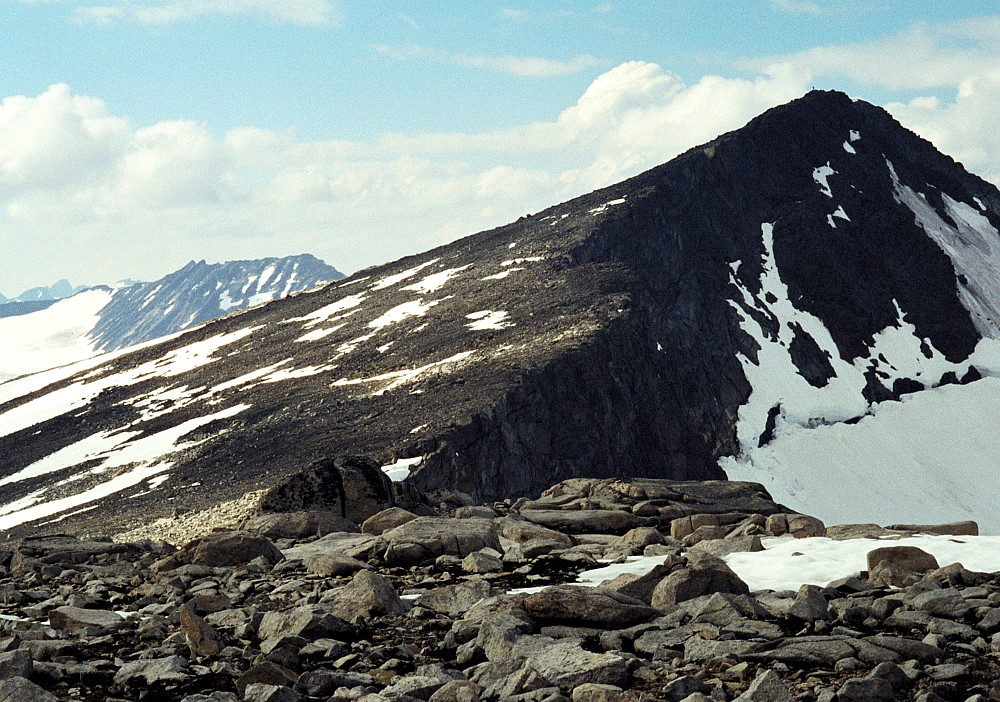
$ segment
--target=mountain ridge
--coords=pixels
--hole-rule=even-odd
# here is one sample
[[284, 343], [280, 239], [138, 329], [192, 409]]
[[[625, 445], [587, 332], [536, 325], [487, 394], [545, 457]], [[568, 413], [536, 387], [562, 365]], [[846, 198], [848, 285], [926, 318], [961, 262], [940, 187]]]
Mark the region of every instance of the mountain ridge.
[[[367, 269], [327, 287], [246, 311], [100, 365], [71, 369], [53, 385], [21, 394], [0, 384], [0, 450], [17, 455], [0, 484], [0, 527], [15, 528], [47, 503], [105, 487], [112, 472], [122, 498], [64, 519], [59, 528], [128, 523], [131, 515], [203, 508], [288, 481], [319, 459], [362, 454], [408, 478], [407, 484], [428, 494], [458, 490], [481, 500], [530, 495], [557, 481], [583, 475], [701, 479], [726, 477], [721, 459], [756, 461], [790, 430], [854, 420], [904, 393], [1000, 372], [995, 330], [995, 275], [980, 263], [993, 260], [1000, 217], [1000, 192], [903, 128], [884, 111], [837, 93], [814, 92], [634, 178], [418, 255]], [[63, 403], [40, 418], [35, 409], [57, 392]]]

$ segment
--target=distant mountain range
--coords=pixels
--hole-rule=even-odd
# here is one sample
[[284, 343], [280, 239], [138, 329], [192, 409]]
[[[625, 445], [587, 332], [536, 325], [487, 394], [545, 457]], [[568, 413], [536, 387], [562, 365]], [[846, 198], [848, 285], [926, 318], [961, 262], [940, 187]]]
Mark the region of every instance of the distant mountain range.
[[130, 282], [113, 287], [73, 288], [65, 279], [50, 287], [35, 288], [0, 306], [0, 381], [86, 358], [100, 352], [113, 351], [179, 332], [228, 313], [309, 289], [343, 277], [339, 271], [310, 255], [211, 264], [193, 261], [181, 269], [153, 282]]
[[72, 286], [67, 279], [63, 279], [50, 286], [44, 286], [32, 288], [13, 298], [7, 298], [0, 292], [0, 305], [5, 303], [28, 302], [53, 302], [59, 299], [69, 297], [76, 293], [86, 289], [86, 286]]

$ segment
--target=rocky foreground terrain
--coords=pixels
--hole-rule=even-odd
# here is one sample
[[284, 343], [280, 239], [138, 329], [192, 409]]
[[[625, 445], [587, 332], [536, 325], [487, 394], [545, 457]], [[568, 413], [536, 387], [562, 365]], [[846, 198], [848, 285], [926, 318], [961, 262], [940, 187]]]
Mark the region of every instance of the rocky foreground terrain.
[[[499, 700], [592, 702], [617, 700], [866, 701], [1000, 700], [1000, 575], [969, 572], [959, 564], [940, 564], [913, 547], [894, 547], [885, 537], [927, 529], [934, 533], [975, 534], [975, 524], [881, 528], [870, 524], [827, 528], [815, 518], [789, 513], [755, 483], [572, 479], [550, 488], [538, 499], [478, 506], [456, 493], [432, 505], [397, 493], [396, 505], [346, 479], [340, 510], [260, 513], [231, 529], [216, 529], [177, 548], [165, 542], [48, 534], [6, 544], [0, 569], [0, 700], [251, 702], [426, 700], [433, 702]], [[730, 552], [760, 550], [762, 536], [806, 537], [825, 534], [833, 538], [884, 537], [872, 543], [868, 572], [821, 587], [806, 585], [797, 592], [752, 591], [721, 559]], [[642, 554], [663, 559], [648, 575], [622, 575], [595, 588], [564, 584], [598, 563]], [[369, 514], [360, 525], [344, 517]], [[278, 504], [281, 496], [270, 495], [262, 504]], [[376, 486], [382, 475], [366, 476]]]

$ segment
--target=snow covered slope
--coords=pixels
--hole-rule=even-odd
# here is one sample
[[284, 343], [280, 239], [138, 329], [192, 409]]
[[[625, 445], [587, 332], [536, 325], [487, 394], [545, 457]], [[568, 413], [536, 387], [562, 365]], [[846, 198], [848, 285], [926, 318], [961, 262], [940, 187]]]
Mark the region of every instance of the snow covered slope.
[[[883, 110], [836, 93], [814, 92], [649, 172], [501, 227], [189, 330], [140, 348], [0, 385], [0, 527], [14, 530], [95, 528], [106, 533], [134, 520], [205, 507], [284, 484], [321, 459], [365, 455], [421, 491], [461, 490], [480, 500], [527, 495], [574, 476], [645, 476], [687, 479], [738, 477], [765, 483], [778, 500], [833, 521], [924, 521], [972, 517], [993, 531], [991, 492], [1000, 479], [995, 453], [1000, 439], [987, 423], [998, 393], [1000, 309], [1000, 192], [901, 127]], [[251, 299], [264, 272], [249, 288], [208, 285], [208, 299]], [[153, 289], [128, 301], [140, 310]], [[129, 340], [141, 328], [111, 330]], [[181, 327], [195, 310], [178, 310]]]
[[[152, 283], [135, 283], [114, 288], [99, 287], [58, 300], [39, 310], [4, 317], [0, 305], [0, 382], [26, 374], [84, 359], [102, 351], [116, 350], [175, 333], [228, 313], [292, 294], [343, 277], [338, 271], [309, 255], [211, 264], [190, 262], [187, 266]], [[72, 291], [67, 284], [51, 289]]]
[[46, 308], [29, 314], [0, 318], [0, 382], [22, 375], [73, 362], [97, 354], [94, 341], [87, 336], [98, 322], [100, 310], [106, 306], [112, 295], [110, 291], [102, 288], [85, 291], [58, 301]]

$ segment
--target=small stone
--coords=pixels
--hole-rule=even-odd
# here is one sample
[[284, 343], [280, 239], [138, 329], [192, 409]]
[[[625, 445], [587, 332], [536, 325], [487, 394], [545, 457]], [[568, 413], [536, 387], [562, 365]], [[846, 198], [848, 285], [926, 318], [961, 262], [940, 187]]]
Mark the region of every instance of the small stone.
[[287, 687], [258, 683], [253, 683], [246, 687], [243, 698], [245, 702], [301, 702], [303, 699], [301, 695], [293, 690]]
[[789, 609], [788, 614], [793, 617], [809, 622], [829, 619], [829, 606], [819, 587], [814, 585], [804, 584], [799, 588], [793, 604]]
[[623, 692], [622, 688], [612, 685], [593, 683], [586, 683], [573, 689], [572, 696], [572, 702], [618, 702], [622, 700]]
[[926, 667], [924, 672], [931, 678], [936, 681], [949, 681], [970, 675], [970, 670], [968, 666], [961, 664], [952, 663]]
[[838, 702], [890, 702], [895, 699], [895, 689], [886, 679], [873, 677], [849, 679], [838, 691], [837, 696]]
[[469, 573], [488, 573], [501, 572], [503, 569], [503, 564], [501, 560], [494, 556], [486, 554], [481, 551], [477, 551], [468, 555], [462, 560], [461, 565], [463, 571]]

